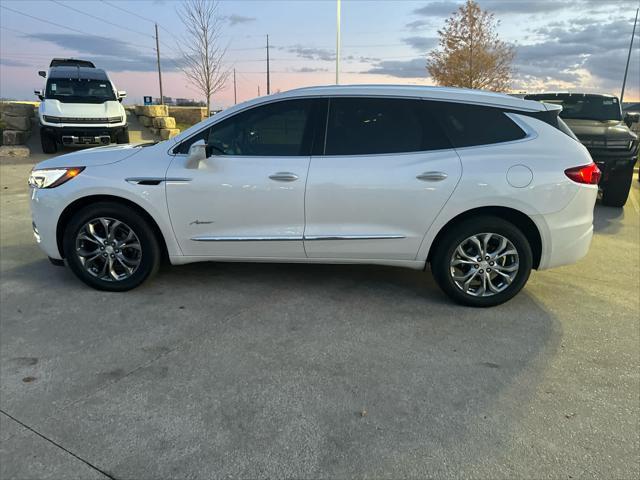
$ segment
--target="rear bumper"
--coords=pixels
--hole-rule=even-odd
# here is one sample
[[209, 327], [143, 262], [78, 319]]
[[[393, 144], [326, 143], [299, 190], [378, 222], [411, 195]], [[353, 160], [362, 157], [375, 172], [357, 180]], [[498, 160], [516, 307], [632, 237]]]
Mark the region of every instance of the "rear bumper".
[[553, 214], [537, 215], [532, 217], [537, 225], [542, 237], [542, 250], [541, 261], [538, 269], [542, 270], [569, 264], [575, 263], [586, 255], [589, 249], [593, 234], [593, 212], [598, 190], [596, 186], [580, 186], [577, 193], [571, 202], [562, 210]]

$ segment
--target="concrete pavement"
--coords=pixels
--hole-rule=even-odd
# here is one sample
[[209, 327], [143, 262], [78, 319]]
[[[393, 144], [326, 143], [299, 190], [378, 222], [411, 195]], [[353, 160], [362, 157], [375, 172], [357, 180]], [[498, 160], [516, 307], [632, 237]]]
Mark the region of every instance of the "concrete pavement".
[[0, 442], [0, 478], [215, 478], [219, 477], [372, 478], [636, 478], [640, 472], [640, 323], [640, 221], [638, 181], [633, 180], [633, 198], [623, 210], [596, 206], [596, 234], [589, 256], [579, 264], [534, 274], [524, 291], [508, 304], [484, 311], [454, 305], [437, 289], [430, 274], [385, 267], [246, 264], [200, 264], [165, 268], [149, 283], [125, 295], [93, 291], [76, 280], [68, 269], [51, 266], [31, 238], [26, 179], [32, 162], [1, 159], [0, 164]]

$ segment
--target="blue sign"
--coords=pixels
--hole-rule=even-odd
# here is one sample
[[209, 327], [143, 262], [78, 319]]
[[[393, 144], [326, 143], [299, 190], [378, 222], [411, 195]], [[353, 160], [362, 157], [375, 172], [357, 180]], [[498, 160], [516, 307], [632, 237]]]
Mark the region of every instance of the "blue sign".
[[151, 105], [152, 103], [152, 96], [145, 96], [143, 97], [144, 101], [144, 105]]

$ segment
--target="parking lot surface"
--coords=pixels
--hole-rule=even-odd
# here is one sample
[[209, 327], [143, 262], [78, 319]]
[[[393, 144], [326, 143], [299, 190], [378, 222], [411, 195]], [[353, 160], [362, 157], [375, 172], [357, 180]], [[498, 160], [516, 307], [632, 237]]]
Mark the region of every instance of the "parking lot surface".
[[208, 263], [164, 268], [150, 283], [124, 294], [93, 291], [76, 280], [68, 269], [52, 266], [36, 246], [31, 233], [26, 176], [39, 156], [24, 160], [0, 159], [1, 189], [0, 478], [283, 478], [456, 478], [637, 478], [640, 473], [640, 240], [639, 183], [634, 180], [630, 199], [623, 210], [596, 206], [595, 235], [589, 255], [576, 265], [533, 274], [523, 292], [507, 304], [491, 309], [470, 309], [452, 304], [437, 288], [429, 273], [387, 267]]

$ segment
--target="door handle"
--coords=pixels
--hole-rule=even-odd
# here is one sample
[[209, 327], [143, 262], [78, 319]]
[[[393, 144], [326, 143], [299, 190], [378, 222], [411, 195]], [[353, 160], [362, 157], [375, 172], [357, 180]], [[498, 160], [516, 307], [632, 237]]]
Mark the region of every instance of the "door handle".
[[269, 176], [269, 178], [275, 181], [287, 182], [291, 182], [296, 180], [299, 178], [296, 174], [289, 172], [278, 172]]
[[425, 181], [441, 181], [446, 179], [447, 178], [447, 174], [443, 172], [433, 171], [428, 171], [430, 172], [425, 172], [421, 174], [416, 177], [418, 180]]

